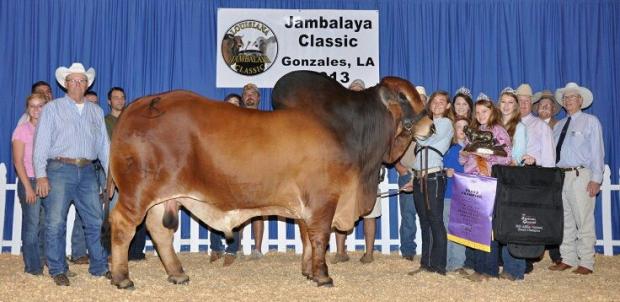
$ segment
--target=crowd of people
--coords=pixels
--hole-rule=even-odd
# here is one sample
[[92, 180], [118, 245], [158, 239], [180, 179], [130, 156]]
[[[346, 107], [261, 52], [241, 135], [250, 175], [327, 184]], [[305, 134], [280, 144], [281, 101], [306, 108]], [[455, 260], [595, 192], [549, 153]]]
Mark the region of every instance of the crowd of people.
[[[548, 248], [554, 264], [549, 270], [563, 271], [574, 267], [573, 273], [587, 275], [594, 271], [594, 198], [599, 191], [602, 180], [604, 153], [601, 126], [597, 118], [581, 111], [592, 103], [593, 95], [587, 88], [570, 83], [553, 93], [547, 89], [535, 94], [528, 84], [502, 90], [497, 103], [481, 93], [474, 102], [469, 88], [459, 88], [451, 98], [449, 92], [440, 90], [427, 97], [424, 87], [416, 87], [426, 105], [428, 115], [434, 122], [435, 134], [412, 145], [395, 165], [399, 175], [398, 184], [406, 193], [400, 195], [401, 222], [400, 226], [401, 254], [404, 259], [413, 261], [416, 254], [416, 215], [420, 221], [422, 245], [420, 267], [408, 274], [458, 272], [474, 282], [496, 277], [512, 280], [523, 279], [526, 272], [531, 271], [533, 259], [521, 259], [513, 256], [499, 242], [493, 241], [490, 253], [468, 248], [446, 239], [451, 199], [451, 179], [456, 171], [489, 176], [493, 165], [535, 165], [561, 168], [566, 175], [563, 189], [564, 221], [564, 236], [562, 245]], [[55, 77], [67, 94], [53, 100], [51, 85], [42, 81], [34, 83], [30, 94], [26, 99], [26, 109], [12, 135], [13, 161], [18, 177], [18, 194], [22, 208], [22, 249], [25, 272], [42, 276], [45, 265], [57, 285], [68, 286], [75, 273], [69, 270], [68, 262], [89, 265], [89, 274], [110, 277], [108, 264], [109, 248], [102, 243], [101, 230], [104, 218], [105, 188], [111, 137], [119, 117], [126, 105], [125, 92], [121, 87], [111, 87], [106, 95], [110, 113], [105, 116], [95, 92], [89, 89], [95, 78], [94, 68], [86, 70], [82, 64], [76, 62], [69, 67], [58, 67]], [[503, 156], [472, 153], [462, 149], [470, 143], [463, 132], [466, 127], [491, 131], [507, 155]], [[215, 230], [210, 233], [211, 263], [224, 257], [224, 267], [233, 264], [240, 248], [240, 230], [235, 230], [233, 238], [224, 241], [222, 234]], [[366, 250], [360, 261], [364, 263], [372, 263], [377, 219], [381, 214], [381, 205], [379, 197], [374, 208], [363, 220]], [[260, 90], [250, 83], [243, 87], [242, 95], [231, 94], [224, 101], [238, 107], [257, 110], [260, 103]], [[141, 223], [129, 248], [129, 260], [144, 260], [146, 229]], [[251, 220], [254, 242], [250, 259], [259, 259], [263, 256], [262, 245], [264, 222], [260, 216]], [[65, 256], [67, 216], [71, 203], [75, 206], [76, 212], [72, 236], [72, 256]], [[345, 245], [346, 233], [337, 232], [336, 237], [337, 251], [331, 263], [349, 261]], [[354, 80], [348, 89], [357, 91], [366, 89], [363, 80]], [[563, 106], [568, 116], [558, 121], [555, 118]], [[115, 194], [107, 209], [114, 208], [119, 194]], [[499, 264], [503, 262], [503, 272], [499, 273]]]
[[[560, 246], [547, 246], [553, 265], [547, 269], [554, 271], [572, 270], [574, 274], [587, 275], [593, 273], [595, 236], [594, 223], [594, 203], [602, 182], [604, 153], [601, 125], [596, 117], [581, 111], [592, 104], [593, 96], [590, 90], [575, 83], [569, 83], [564, 87], [558, 88], [555, 93], [546, 90], [533, 94], [530, 84], [522, 84], [515, 90], [509, 87], [501, 90], [498, 102], [493, 102], [485, 93], [480, 93], [474, 102], [470, 90], [464, 87], [458, 89], [451, 100], [448, 92], [439, 90], [431, 94], [426, 105], [427, 112], [434, 122], [436, 133], [428, 139], [412, 144], [396, 167], [399, 174], [399, 186], [406, 192], [413, 186], [413, 194], [400, 194], [402, 222], [400, 226], [401, 254], [406, 260], [412, 260], [415, 253], [415, 215], [420, 219], [422, 250], [419, 268], [408, 274], [415, 275], [425, 272], [443, 274], [455, 272], [477, 282], [499, 277], [511, 281], [524, 279], [525, 274], [533, 271], [533, 264], [537, 259], [525, 259], [513, 256], [503, 243], [491, 239], [490, 252], [474, 249], [446, 239], [452, 193], [451, 179], [456, 171], [490, 177], [493, 165], [558, 167], [565, 175], [562, 191], [562, 199], [564, 211], [564, 225], [563, 240]], [[465, 127], [491, 132], [498, 146], [503, 148], [505, 156], [467, 152], [463, 150], [470, 142], [464, 132]], [[554, 118], [564, 107], [567, 116], [558, 121]], [[426, 91], [419, 88], [420, 95]], [[421, 99], [426, 99], [425, 92]]]

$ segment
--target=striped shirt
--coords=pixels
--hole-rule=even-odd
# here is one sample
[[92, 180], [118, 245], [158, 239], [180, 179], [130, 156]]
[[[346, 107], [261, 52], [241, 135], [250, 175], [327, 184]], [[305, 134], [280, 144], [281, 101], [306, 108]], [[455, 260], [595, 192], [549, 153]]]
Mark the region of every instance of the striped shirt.
[[84, 102], [84, 108], [80, 114], [76, 103], [68, 96], [56, 99], [44, 106], [36, 131], [33, 156], [36, 178], [46, 177], [47, 160], [59, 157], [74, 158], [99, 159], [107, 171], [109, 156], [109, 141], [104, 122], [103, 111], [100, 107], [89, 102]]

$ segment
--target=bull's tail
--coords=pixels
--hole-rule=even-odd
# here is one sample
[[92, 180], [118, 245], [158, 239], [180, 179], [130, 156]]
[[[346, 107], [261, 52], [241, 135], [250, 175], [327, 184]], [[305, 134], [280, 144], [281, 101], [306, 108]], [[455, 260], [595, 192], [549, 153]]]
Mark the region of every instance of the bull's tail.
[[115, 188], [115, 183], [110, 173], [110, 169], [108, 165], [106, 189], [108, 193], [106, 197], [105, 191], [101, 197], [104, 207], [104, 217], [101, 229], [101, 241], [102, 245], [107, 252], [111, 255], [111, 226], [109, 220], [110, 210], [110, 200], [113, 196]]
[[106, 189], [108, 194], [107, 195], [108, 200], [112, 199], [116, 186], [116, 185], [112, 176], [110, 172], [110, 169], [108, 165], [107, 178]]
[[174, 200], [169, 200], [165, 201], [165, 208], [163, 217], [162, 222], [165, 227], [172, 230], [176, 230], [178, 226], [178, 218], [179, 204]]

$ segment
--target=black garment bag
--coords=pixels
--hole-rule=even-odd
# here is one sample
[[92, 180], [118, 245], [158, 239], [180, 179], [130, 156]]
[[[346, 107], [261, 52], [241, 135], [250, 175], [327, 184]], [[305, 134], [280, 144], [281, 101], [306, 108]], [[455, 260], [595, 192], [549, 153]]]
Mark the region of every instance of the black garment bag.
[[493, 223], [494, 238], [501, 243], [507, 244], [510, 252], [513, 256], [520, 258], [537, 258], [544, 252], [545, 245], [556, 245], [561, 244], [563, 235], [563, 215], [562, 190], [564, 175], [560, 168], [523, 167], [495, 165], [492, 169], [492, 176], [497, 178], [497, 187]]

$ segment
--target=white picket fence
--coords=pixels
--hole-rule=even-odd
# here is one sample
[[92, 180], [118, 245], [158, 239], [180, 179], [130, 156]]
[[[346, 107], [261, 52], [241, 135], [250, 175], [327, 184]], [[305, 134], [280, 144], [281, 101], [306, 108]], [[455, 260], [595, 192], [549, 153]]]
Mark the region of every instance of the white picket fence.
[[[16, 255], [20, 254], [21, 244], [21, 209], [17, 196], [16, 183], [7, 183], [7, 173], [5, 164], [0, 162], [0, 237], [4, 234], [7, 191], [12, 191], [14, 196], [14, 204], [12, 216], [12, 234], [8, 240], [2, 239], [0, 243], [0, 251], [5, 251], [4, 247], [9, 247], [10, 253]], [[601, 187], [602, 215], [602, 239], [597, 241], [596, 245], [603, 246], [604, 255], [613, 255], [613, 246], [620, 246], [620, 240], [612, 240], [612, 227], [613, 223], [611, 215], [612, 192], [618, 193], [620, 189], [620, 184], [611, 185], [610, 169], [606, 164], [603, 183]], [[375, 245], [384, 254], [390, 254], [400, 243], [397, 230], [395, 236], [391, 232], [391, 224], [400, 225], [400, 211], [396, 197], [388, 199], [383, 199], [381, 223], [379, 228], [381, 232], [376, 240]], [[277, 252], [286, 252], [291, 246], [298, 255], [303, 251], [298, 226], [294, 224], [294, 236], [287, 236], [287, 222], [279, 218], [276, 223], [277, 238], [269, 238], [271, 223], [265, 220], [265, 228], [262, 246], [262, 251], [267, 251], [275, 246]], [[189, 238], [182, 238], [182, 227], [175, 233], [174, 246], [176, 251], [186, 250], [190, 252], [199, 252], [201, 246], [210, 246], [209, 238], [199, 238], [200, 223], [190, 217]], [[251, 237], [251, 227], [245, 227], [242, 234], [241, 245], [244, 254], [250, 254], [254, 241]], [[364, 247], [364, 238], [357, 238], [355, 232], [347, 237], [346, 245], [348, 250], [352, 251]], [[75, 212], [73, 205], [69, 212], [67, 230], [67, 254], [70, 254], [70, 238]], [[380, 186], [380, 191], [385, 192], [389, 191], [396, 192], [397, 188], [397, 183], [389, 183], [387, 176]], [[417, 254], [421, 252], [420, 231], [419, 224], [416, 239], [418, 249]], [[330, 239], [330, 251], [334, 253], [336, 246], [333, 232]], [[152, 248], [152, 242], [147, 241], [147, 249]], [[181, 215], [181, 226], [185, 218]], [[397, 211], [390, 211], [394, 206]]]
[[[10, 247], [10, 254], [20, 255], [21, 243], [21, 222], [22, 213], [17, 194], [17, 179], [12, 183], [7, 183], [7, 171], [4, 163], [0, 163], [0, 237], [4, 233], [4, 220], [6, 208], [7, 191], [13, 191], [14, 203], [12, 218], [12, 234], [9, 240], [1, 239], [0, 250], [4, 250], [4, 247]], [[398, 207], [397, 197], [393, 197], [389, 202], [387, 198], [382, 201], [382, 217], [377, 230], [381, 231], [374, 245], [383, 253], [388, 254], [400, 245], [397, 230], [395, 236], [389, 227], [392, 222], [400, 225], [400, 209], [390, 215], [390, 207]], [[298, 226], [294, 223], [294, 237], [287, 236], [287, 222], [283, 219], [277, 219], [276, 226], [277, 238], [269, 238], [270, 230], [274, 226], [266, 219], [262, 246], [263, 253], [275, 247], [277, 252], [285, 252], [293, 246], [295, 253], [302, 254], [302, 244]], [[189, 238], [182, 237], [182, 226], [177, 229], [173, 243], [176, 251], [186, 250], [190, 252], [199, 252], [201, 247], [210, 246], [209, 238], [200, 238], [200, 222], [184, 215], [180, 215], [180, 226], [189, 218]], [[248, 225], [243, 229], [241, 243], [243, 254], [250, 254], [254, 240], [251, 236], [251, 229]], [[356, 238], [354, 231], [346, 240], [347, 250], [352, 251], [362, 248], [365, 243], [363, 238]], [[67, 255], [71, 250], [71, 242], [70, 237], [75, 214], [74, 206], [70, 206], [67, 222]], [[387, 176], [380, 186], [381, 193], [391, 190], [395, 194], [398, 188], [397, 183], [389, 183]], [[330, 239], [330, 251], [335, 252], [336, 247], [334, 232]], [[416, 239], [418, 248], [417, 253], [421, 252], [421, 239], [418, 221], [418, 232]], [[152, 241], [147, 240], [146, 246], [147, 250], [153, 247]]]

